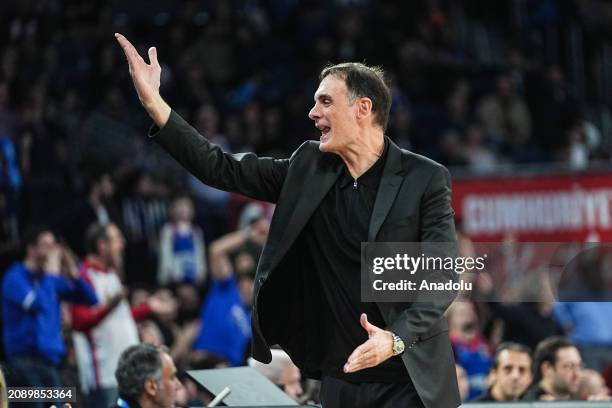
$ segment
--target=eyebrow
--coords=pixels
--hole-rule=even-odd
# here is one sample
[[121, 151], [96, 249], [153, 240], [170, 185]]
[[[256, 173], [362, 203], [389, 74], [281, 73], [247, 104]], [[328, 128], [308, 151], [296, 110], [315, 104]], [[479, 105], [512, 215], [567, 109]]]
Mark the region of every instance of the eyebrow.
[[332, 99], [331, 95], [323, 93], [317, 95], [315, 95], [314, 99], [315, 101], [323, 99], [328, 99], [332, 100]]

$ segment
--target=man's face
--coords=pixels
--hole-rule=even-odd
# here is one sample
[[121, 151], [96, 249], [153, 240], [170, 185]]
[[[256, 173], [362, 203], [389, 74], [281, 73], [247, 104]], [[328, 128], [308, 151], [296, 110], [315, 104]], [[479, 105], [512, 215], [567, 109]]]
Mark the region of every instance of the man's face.
[[578, 390], [582, 369], [582, 361], [578, 350], [574, 347], [566, 347], [558, 350], [556, 356], [557, 357], [555, 365], [545, 372], [545, 379], [548, 379], [553, 387], [555, 392], [559, 394], [575, 394]]
[[117, 226], [111, 224], [107, 228], [107, 235], [108, 239], [107, 244], [107, 260], [109, 264], [116, 268], [121, 269], [123, 264], [123, 253], [125, 245], [125, 240], [121, 232]]
[[238, 285], [239, 293], [241, 299], [244, 304], [249, 307], [252, 307], [253, 303], [253, 295], [254, 281], [251, 277], [247, 275], [242, 275], [238, 281]]
[[108, 174], [104, 174], [101, 178], [99, 182], [100, 199], [101, 199], [103, 203], [109, 203], [112, 198], [114, 194], [115, 188], [114, 183], [112, 177]]
[[28, 252], [32, 257], [38, 269], [43, 270], [46, 265], [50, 255], [57, 247], [55, 238], [53, 234], [49, 231], [45, 231], [39, 235], [36, 244], [28, 247]]
[[177, 370], [171, 357], [165, 353], [161, 353], [162, 365], [162, 376], [157, 391], [153, 397], [156, 406], [160, 408], [170, 408], [174, 407], [177, 392], [182, 386], [176, 375], [177, 374]]
[[332, 152], [337, 153], [345, 151], [350, 144], [355, 140], [358, 131], [357, 116], [357, 103], [351, 103], [346, 85], [343, 79], [333, 75], [328, 75], [321, 82], [314, 96], [315, 104], [309, 113], [308, 117], [315, 122], [315, 125], [321, 132], [319, 149], [324, 152]]
[[175, 221], [180, 221], [189, 222], [193, 219], [194, 213], [193, 202], [189, 199], [185, 198], [181, 198], [174, 201], [172, 208], [172, 215]]
[[532, 377], [530, 369], [531, 362], [531, 358], [527, 353], [511, 350], [503, 350], [498, 357], [499, 363], [495, 371], [495, 376], [496, 380], [494, 386], [502, 397], [504, 401], [510, 401], [518, 399], [526, 389], [532, 381]]

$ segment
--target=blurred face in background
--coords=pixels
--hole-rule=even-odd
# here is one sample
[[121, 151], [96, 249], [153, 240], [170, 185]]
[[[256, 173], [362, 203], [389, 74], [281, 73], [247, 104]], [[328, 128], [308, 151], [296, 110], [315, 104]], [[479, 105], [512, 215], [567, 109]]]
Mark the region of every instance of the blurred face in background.
[[115, 190], [115, 186], [112, 177], [108, 174], [104, 174], [98, 182], [97, 188], [99, 193], [99, 199], [104, 203], [109, 203], [114, 195]]
[[57, 245], [55, 237], [53, 233], [49, 231], [45, 231], [40, 234], [34, 245], [29, 245], [27, 249], [27, 256], [33, 263], [37, 271], [32, 272], [42, 272], [45, 268], [52, 252], [57, 249]]
[[236, 256], [235, 263], [235, 268], [236, 274], [240, 275], [247, 274], [254, 274], [256, 269], [256, 265], [254, 260], [250, 253], [246, 252], [241, 252]]
[[249, 275], [240, 275], [238, 280], [238, 284], [239, 294], [243, 303], [250, 308], [253, 304], [253, 296], [254, 282], [253, 278]]
[[125, 240], [122, 233], [117, 226], [113, 224], [109, 224], [106, 228], [106, 239], [100, 240], [98, 244], [98, 251], [100, 256], [107, 265], [121, 271], [123, 267], [123, 254], [125, 246]]
[[502, 351], [498, 357], [498, 365], [495, 370], [495, 382], [493, 386], [494, 396], [502, 398], [501, 401], [510, 401], [517, 400], [524, 392], [530, 384], [532, 380], [531, 369], [531, 358], [529, 354], [522, 352], [508, 349]]
[[257, 244], [262, 246], [264, 245], [268, 235], [270, 224], [268, 220], [264, 218], [261, 218], [256, 221], [250, 226], [251, 232], [250, 236], [252, 241]]
[[151, 293], [147, 290], [143, 288], [136, 288], [131, 290], [130, 297], [131, 301], [130, 299], [131, 306], [138, 306], [147, 303], [148, 300], [151, 295]]
[[577, 395], [577, 399], [584, 400], [594, 399], [595, 400], [606, 400], [610, 395], [610, 391], [604, 379], [600, 373], [591, 369], [585, 369], [582, 373], [579, 387]]
[[541, 367], [543, 376], [543, 380], [555, 395], [575, 395], [578, 390], [582, 372], [582, 362], [580, 354], [577, 348], [573, 347], [565, 347], [558, 350], [556, 354], [556, 361], [553, 366], [549, 362], [544, 362]]
[[171, 213], [173, 221], [180, 222], [192, 222], [194, 215], [194, 209], [193, 202], [188, 197], [182, 197], [177, 199], [173, 202], [172, 207]]
[[452, 304], [448, 311], [448, 315], [449, 330], [451, 334], [458, 336], [464, 339], [470, 338], [477, 333], [479, 329], [478, 322], [478, 317], [473, 303], [466, 301], [457, 301], [452, 303]]
[[200, 303], [200, 297], [198, 293], [197, 288], [190, 284], [182, 284], [177, 287], [177, 291], [176, 291], [179, 304], [179, 313], [183, 319], [189, 320], [197, 318], [199, 314]]
[[163, 304], [162, 310], [157, 311], [156, 314], [160, 322], [167, 322], [175, 320], [177, 318], [178, 308], [178, 304], [177, 300], [172, 291], [168, 289], [163, 288], [158, 290], [154, 293], [153, 297], [157, 300]]

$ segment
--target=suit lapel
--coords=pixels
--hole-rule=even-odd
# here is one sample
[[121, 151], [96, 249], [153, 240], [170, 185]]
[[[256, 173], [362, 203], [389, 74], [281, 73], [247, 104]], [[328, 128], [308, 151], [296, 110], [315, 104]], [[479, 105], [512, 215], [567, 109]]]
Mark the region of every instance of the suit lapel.
[[397, 195], [403, 180], [402, 169], [402, 157], [400, 148], [388, 139], [389, 146], [388, 155], [378, 189], [370, 222], [368, 232], [368, 241], [371, 242], [375, 241], [376, 236], [386, 218]]
[[294, 242], [316, 209], [339, 177], [343, 164], [340, 158], [330, 154], [310, 171], [303, 175], [305, 181], [301, 191], [294, 204], [294, 208], [285, 225], [280, 227], [285, 228], [277, 247], [273, 254], [270, 263], [270, 270], [274, 269], [290, 247]]

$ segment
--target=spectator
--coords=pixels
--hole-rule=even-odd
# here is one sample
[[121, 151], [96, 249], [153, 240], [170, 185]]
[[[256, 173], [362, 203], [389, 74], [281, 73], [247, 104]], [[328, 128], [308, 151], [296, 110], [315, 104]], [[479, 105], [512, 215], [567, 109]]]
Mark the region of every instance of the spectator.
[[199, 227], [193, 224], [194, 212], [193, 202], [188, 195], [176, 196], [170, 206], [170, 221], [163, 226], [160, 235], [159, 263], [158, 272], [158, 281], [162, 286], [171, 283], [189, 283], [202, 285], [206, 277], [207, 272], [203, 233]]
[[491, 376], [493, 384], [487, 391], [487, 392], [476, 399], [477, 402], [497, 402], [514, 401], [519, 400], [531, 383], [532, 378], [531, 369], [531, 351], [526, 347], [517, 343], [503, 343], [496, 349], [491, 372]]
[[160, 346], [164, 345], [164, 339], [161, 331], [158, 325], [152, 320], [146, 320], [138, 324], [138, 330], [140, 338], [143, 343], [151, 344], [156, 346]]
[[[0, 244], [5, 245], [17, 245], [19, 236], [18, 223], [19, 196], [22, 186], [22, 178], [19, 167], [17, 151], [13, 142], [9, 136], [0, 134], [0, 196], [2, 199], [0, 202], [0, 220], [2, 221], [0, 225]], [[0, 82], [0, 122], [2, 122], [2, 94], [2, 85]]]
[[177, 377], [177, 370], [166, 348], [143, 343], [129, 347], [120, 356], [115, 374], [116, 381], [118, 385], [119, 399], [115, 408], [174, 408], [177, 392], [182, 386]]
[[145, 319], [153, 313], [162, 311], [165, 305], [154, 298], [147, 304], [131, 309], [125, 298], [125, 289], [117, 273], [122, 267], [123, 261], [124, 239], [122, 233], [115, 224], [94, 224], [87, 229], [86, 240], [87, 255], [81, 267], [81, 275], [96, 293], [101, 301], [101, 306], [97, 308], [72, 307], [73, 327], [80, 332], [73, 335], [82, 390], [86, 396], [88, 408], [107, 408], [117, 399], [117, 385], [114, 377], [114, 373], [120, 353], [127, 348], [140, 342], [135, 321]]
[[582, 373], [577, 393], [575, 396], [578, 400], [601, 401], [607, 401], [611, 400], [610, 391], [605, 382], [604, 379], [600, 373], [594, 370], [586, 369]]
[[[208, 295], [202, 307], [201, 316], [202, 329], [196, 339], [193, 348], [197, 350], [204, 350], [218, 355], [225, 358], [234, 366], [244, 364], [246, 349], [251, 337], [250, 317], [251, 297], [252, 290], [240, 290], [240, 287], [248, 286], [238, 280], [234, 273], [234, 268], [231, 263], [230, 256], [245, 247], [262, 245], [268, 230], [268, 221], [264, 219], [259, 219], [250, 224], [245, 220], [249, 217], [241, 217], [241, 223], [245, 228], [226, 235], [211, 244], [210, 249], [211, 275], [212, 280]], [[253, 279], [246, 275], [240, 275], [240, 281], [251, 278], [251, 288]]]
[[486, 144], [485, 136], [482, 128], [478, 123], [473, 123], [468, 126], [465, 133], [466, 144], [465, 151], [469, 167], [476, 172], [487, 172], [495, 169], [498, 164], [498, 160], [495, 154]]
[[[494, 301], [501, 296], [494, 292], [492, 279], [489, 273], [481, 272], [477, 274], [476, 284], [483, 297], [492, 300], [486, 303], [492, 314], [492, 318], [497, 319], [503, 324], [502, 338], [504, 342], [512, 342], [525, 345], [530, 348], [535, 348], [539, 342], [549, 337], [563, 334], [563, 330], [559, 324], [553, 317], [554, 300], [550, 293], [550, 283], [544, 274], [534, 274], [531, 281], [524, 279], [529, 289], [523, 296], [527, 298], [537, 298], [539, 302], [504, 302]], [[511, 256], [509, 264], [516, 268], [515, 258]], [[537, 294], [531, 294], [532, 290], [537, 290]]]
[[82, 257], [86, 255], [86, 250], [83, 238], [88, 227], [94, 223], [105, 224], [118, 221], [119, 215], [117, 209], [113, 204], [113, 199], [115, 188], [113, 178], [104, 164], [88, 158], [82, 169], [87, 176], [88, 187], [87, 196], [75, 201], [65, 208], [53, 215], [52, 224], [66, 240], [70, 247], [74, 249], [78, 256]]
[[582, 369], [582, 360], [579, 351], [573, 343], [565, 338], [560, 336], [553, 336], [539, 343], [533, 355], [533, 383], [522, 400], [531, 401], [545, 400], [549, 401], [570, 400], [578, 391]]
[[602, 372], [612, 361], [612, 326], [609, 321], [612, 311], [612, 302], [582, 302], [561, 302], [556, 304], [554, 308], [554, 316], [558, 323], [564, 328], [567, 335], [578, 348], [586, 367]]
[[127, 284], [140, 283], [146, 283], [153, 284], [157, 281], [159, 240], [159, 235], [161, 228], [167, 221], [167, 210], [169, 186], [158, 177], [143, 169], [134, 169], [127, 173], [120, 189], [122, 221], [122, 230], [126, 237], [125, 266], [131, 273], [125, 276]]
[[455, 356], [456, 362], [464, 368], [468, 377], [470, 389], [468, 400], [472, 399], [486, 391], [486, 377], [492, 364], [490, 348], [485, 338], [480, 331], [478, 319], [473, 303], [466, 301], [456, 301], [448, 308], [447, 315], [449, 326], [449, 335]]
[[531, 136], [531, 115], [525, 102], [521, 96], [517, 94], [516, 85], [511, 76], [506, 74], [502, 74], [497, 79], [497, 85], [496, 92], [484, 98], [479, 104], [477, 108], [478, 118], [484, 126], [485, 131], [497, 141], [503, 151], [511, 152], [524, 146], [529, 140]]
[[62, 385], [59, 368], [66, 351], [61, 332], [60, 300], [64, 300], [72, 302], [93, 305], [97, 303], [96, 295], [79, 275], [75, 260], [67, 248], [58, 244], [53, 233], [46, 226], [30, 229], [24, 236], [26, 255], [23, 262], [14, 264], [7, 273], [2, 284], [3, 333], [7, 359], [7, 374], [10, 386], [48, 387]]
[[248, 364], [269, 380], [280, 387], [289, 397], [299, 402], [299, 397], [304, 393], [301, 384], [301, 375], [298, 367], [293, 364], [287, 353], [282, 350], [276, 349], [272, 349], [272, 361], [268, 364], [261, 363], [251, 358], [249, 359]]
[[470, 386], [466, 371], [461, 365], [457, 364], [455, 366], [456, 370], [457, 380], [460, 394], [462, 402], [467, 400], [470, 392]]

